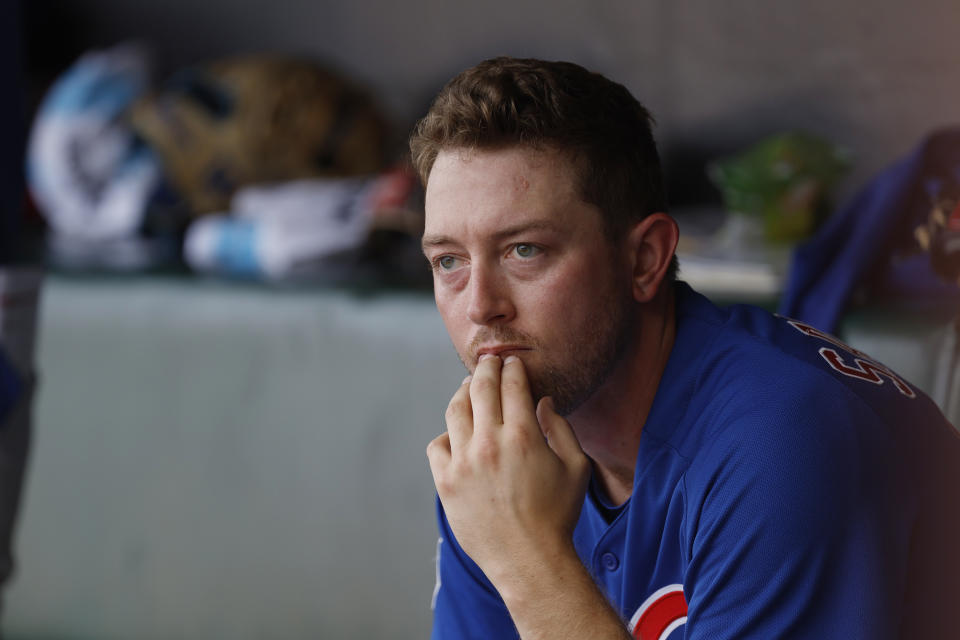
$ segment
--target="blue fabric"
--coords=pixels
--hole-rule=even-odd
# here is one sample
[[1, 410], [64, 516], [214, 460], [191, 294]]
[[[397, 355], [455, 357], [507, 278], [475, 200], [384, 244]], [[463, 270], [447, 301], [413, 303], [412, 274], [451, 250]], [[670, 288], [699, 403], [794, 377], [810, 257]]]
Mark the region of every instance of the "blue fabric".
[[[588, 494], [573, 539], [582, 561], [636, 637], [702, 640], [792, 638], [903, 639], [944, 637], [944, 618], [960, 590], [960, 558], [955, 544], [960, 537], [960, 438], [928, 398], [878, 363], [805, 326], [745, 305], [722, 311], [681, 283], [677, 289], [678, 336], [641, 437], [632, 496], [621, 510], [610, 511], [595, 492]], [[489, 581], [456, 543], [438, 503], [441, 539], [433, 638], [516, 638], [509, 615]]]
[[[785, 291], [780, 307], [781, 314], [802, 320], [829, 332], [836, 331], [840, 317], [858, 286], [867, 283], [887, 297], [922, 299], [956, 297], [960, 290], [939, 280], [925, 256], [905, 270], [890, 261], [894, 254], [913, 243], [913, 227], [925, 219], [931, 208], [930, 187], [938, 181], [955, 175], [960, 167], [960, 129], [944, 129], [930, 135], [910, 154], [882, 171], [848, 202], [833, 214], [813, 238], [795, 250]], [[908, 278], [899, 271], [909, 271]]]
[[17, 401], [22, 391], [22, 381], [3, 351], [2, 347], [0, 347], [0, 429], [2, 429], [8, 415]]

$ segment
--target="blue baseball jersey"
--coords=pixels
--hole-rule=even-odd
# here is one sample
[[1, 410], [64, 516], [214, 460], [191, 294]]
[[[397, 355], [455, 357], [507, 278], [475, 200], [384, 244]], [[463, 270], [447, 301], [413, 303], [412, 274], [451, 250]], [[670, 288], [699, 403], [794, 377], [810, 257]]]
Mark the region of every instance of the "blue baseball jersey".
[[[632, 496], [624, 505], [609, 505], [591, 482], [573, 538], [580, 558], [634, 637], [644, 640], [814, 638], [960, 638], [960, 437], [929, 398], [885, 366], [808, 325], [744, 305], [720, 309], [682, 283], [676, 283], [677, 335], [641, 437]], [[518, 635], [498, 592], [456, 542], [438, 500], [439, 536], [433, 639], [514, 638]]]

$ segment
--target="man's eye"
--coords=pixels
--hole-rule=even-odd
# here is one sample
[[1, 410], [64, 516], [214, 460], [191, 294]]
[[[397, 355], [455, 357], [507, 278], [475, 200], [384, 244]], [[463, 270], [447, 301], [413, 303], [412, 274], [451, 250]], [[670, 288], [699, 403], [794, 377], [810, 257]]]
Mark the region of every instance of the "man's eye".
[[530, 244], [517, 244], [514, 248], [516, 255], [522, 258], [530, 258], [536, 255], [541, 251], [540, 248]]
[[448, 271], [453, 269], [456, 265], [456, 259], [452, 256], [446, 255], [438, 258], [435, 263], [440, 270]]

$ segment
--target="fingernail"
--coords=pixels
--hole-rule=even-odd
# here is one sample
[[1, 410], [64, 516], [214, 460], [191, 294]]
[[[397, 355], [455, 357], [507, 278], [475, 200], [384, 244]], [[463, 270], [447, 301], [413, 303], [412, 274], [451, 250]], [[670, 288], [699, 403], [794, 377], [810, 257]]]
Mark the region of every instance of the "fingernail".
[[482, 361], [495, 357], [494, 355], [489, 353], [485, 353], [480, 356], [479, 361]]
[[463, 380], [461, 384], [463, 385], [467, 384], [471, 381], [472, 377], [472, 375], [467, 375]]
[[516, 356], [514, 355], [510, 355], [504, 360], [504, 364], [507, 364], [518, 361], [520, 359]]

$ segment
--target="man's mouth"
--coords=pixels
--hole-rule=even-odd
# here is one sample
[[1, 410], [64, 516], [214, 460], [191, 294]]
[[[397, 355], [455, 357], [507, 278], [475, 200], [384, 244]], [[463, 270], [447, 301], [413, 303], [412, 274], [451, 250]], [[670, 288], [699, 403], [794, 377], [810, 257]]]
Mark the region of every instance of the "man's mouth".
[[495, 355], [504, 358], [512, 354], [530, 350], [530, 348], [522, 345], [517, 345], [507, 344], [505, 345], [494, 345], [484, 346], [476, 350], [475, 360], [479, 360], [480, 357], [486, 354]]

